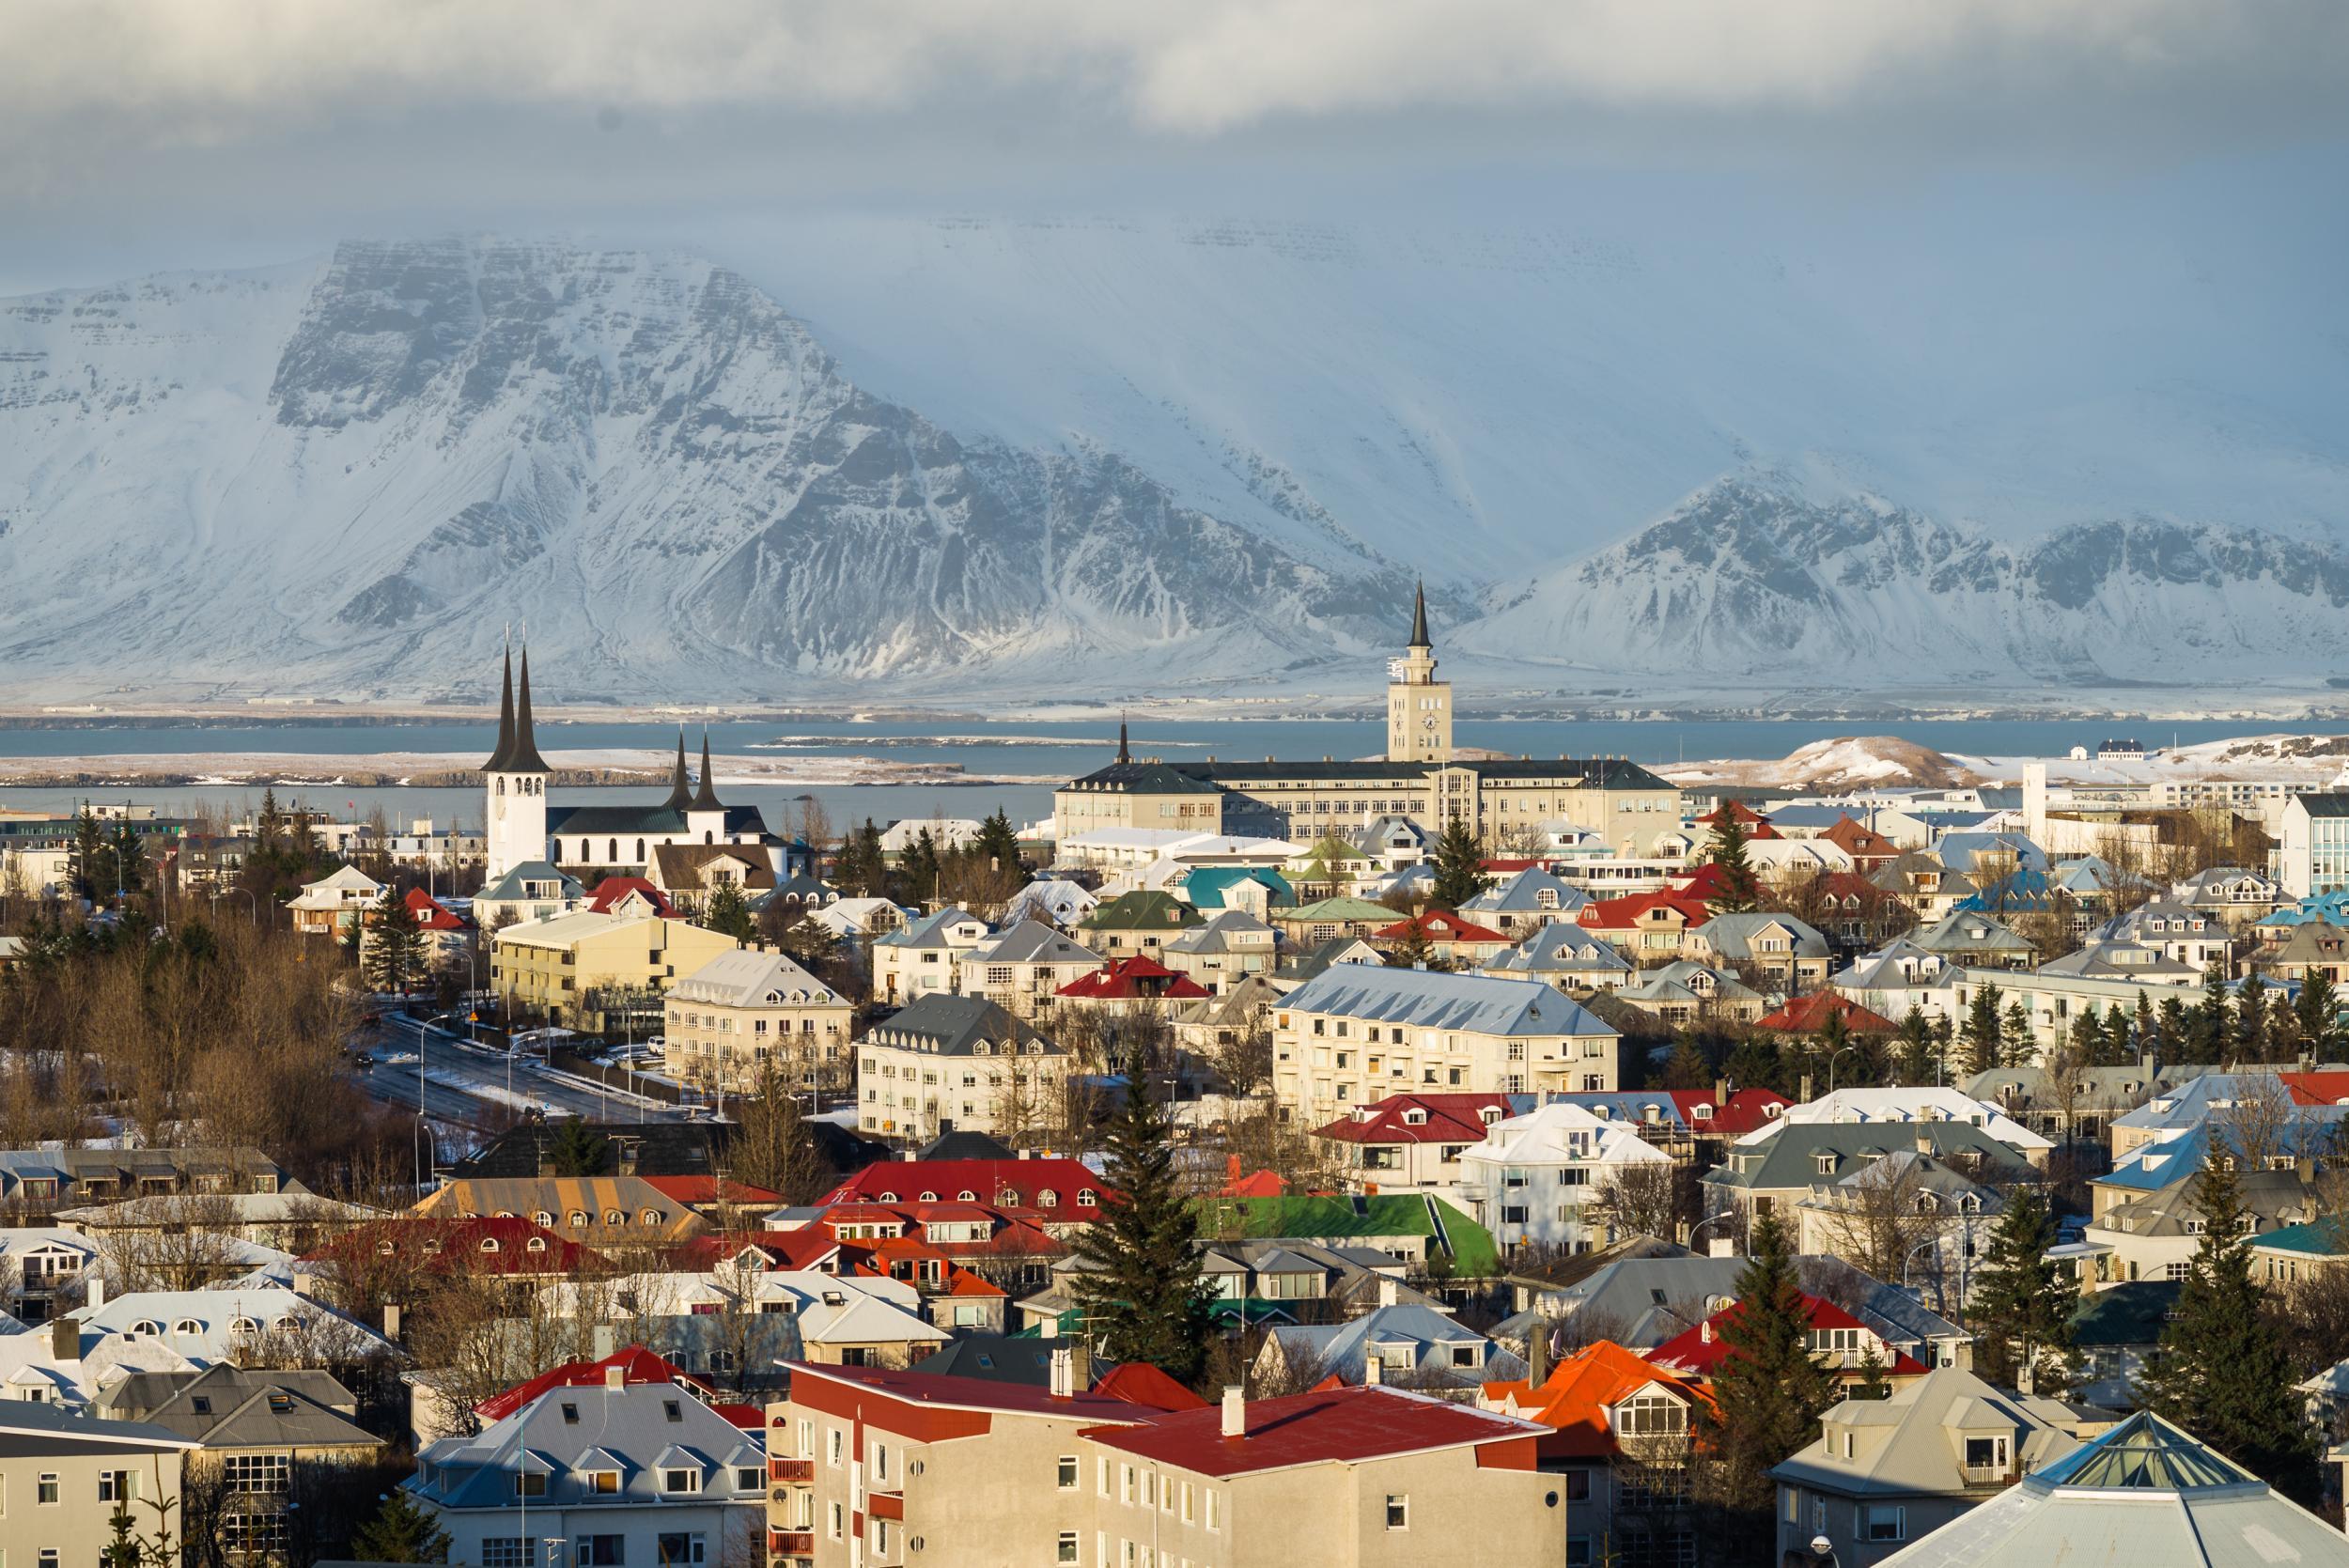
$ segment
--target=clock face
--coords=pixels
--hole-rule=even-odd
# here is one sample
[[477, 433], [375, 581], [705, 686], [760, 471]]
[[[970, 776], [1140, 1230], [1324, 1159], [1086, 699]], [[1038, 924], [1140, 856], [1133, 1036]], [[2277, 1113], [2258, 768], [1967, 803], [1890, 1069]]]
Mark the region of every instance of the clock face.
[[1422, 722], [1423, 728], [1431, 731], [1437, 727], [1437, 720], [1435, 716], [1430, 715], [1423, 718]]

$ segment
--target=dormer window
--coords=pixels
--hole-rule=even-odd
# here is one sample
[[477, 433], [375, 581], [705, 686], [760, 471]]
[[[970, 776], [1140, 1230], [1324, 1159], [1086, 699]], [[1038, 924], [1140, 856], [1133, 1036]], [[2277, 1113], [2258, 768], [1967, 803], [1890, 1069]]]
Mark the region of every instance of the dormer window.
[[1423, 1109], [1413, 1108], [1405, 1111], [1403, 1119], [1406, 1126], [1421, 1126], [1425, 1124], [1428, 1119], [1426, 1111]]
[[199, 1321], [192, 1318], [183, 1318], [174, 1323], [173, 1329], [174, 1334], [191, 1336], [202, 1334], [202, 1325]]
[[1080, 1190], [1077, 1195], [1077, 1205], [1081, 1207], [1094, 1207], [1097, 1205], [1097, 1195], [1094, 1189], [1086, 1188]]

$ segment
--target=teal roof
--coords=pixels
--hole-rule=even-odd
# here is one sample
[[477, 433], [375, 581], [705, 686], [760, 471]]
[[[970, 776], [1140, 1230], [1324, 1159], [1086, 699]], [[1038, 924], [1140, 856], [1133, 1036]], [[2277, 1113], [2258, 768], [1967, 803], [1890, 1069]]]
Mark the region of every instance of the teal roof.
[[2030, 1477], [2028, 1483], [2044, 1488], [2067, 1487], [2166, 1492], [2182, 1492], [2221, 1487], [2263, 1486], [2258, 1478], [2150, 1412], [2139, 1412], [2084, 1448]]
[[2084, 1349], [2156, 1344], [2182, 1286], [2179, 1281], [2139, 1281], [2112, 1285], [2082, 1296], [2072, 1321], [2075, 1345]]
[[2294, 1224], [2254, 1237], [2252, 1245], [2259, 1249], [2290, 1251], [2312, 1256], [2329, 1258], [2349, 1254], [2349, 1221], [2330, 1217], [2311, 1222]]
[[1227, 891], [1240, 883], [1250, 881], [1260, 883], [1270, 892], [1272, 905], [1296, 904], [1297, 896], [1292, 885], [1277, 872], [1263, 867], [1202, 867], [1191, 872], [1183, 885], [1193, 908], [1203, 911], [1226, 908]]

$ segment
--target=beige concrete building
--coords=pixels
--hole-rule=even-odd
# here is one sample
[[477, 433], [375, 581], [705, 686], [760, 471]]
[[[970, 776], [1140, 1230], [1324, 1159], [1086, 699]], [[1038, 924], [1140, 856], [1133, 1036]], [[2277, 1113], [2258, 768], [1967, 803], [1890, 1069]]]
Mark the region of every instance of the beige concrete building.
[[1070, 1060], [1066, 1051], [994, 1002], [980, 997], [926, 994], [875, 1026], [856, 1044], [859, 1127], [869, 1136], [926, 1141], [949, 1130], [977, 1131], [1012, 1141], [1048, 1122], [1065, 1089]]
[[1314, 1127], [1393, 1094], [1437, 1091], [1605, 1092], [1619, 1087], [1618, 1032], [1552, 987], [1531, 982], [1362, 964], [1336, 964], [1280, 1001], [1273, 1011], [1274, 1094], [1283, 1120]]
[[848, 1081], [854, 1005], [781, 953], [755, 949], [722, 952], [672, 986], [663, 1002], [666, 1071], [680, 1081], [707, 1088], [722, 1086], [739, 1092], [757, 1082], [768, 1061], [778, 1062], [789, 1084], [808, 1090]]
[[100, 1564], [113, 1539], [111, 1520], [118, 1506], [129, 1510], [142, 1537], [151, 1536], [161, 1506], [177, 1540], [183, 1461], [198, 1441], [148, 1423], [94, 1420], [70, 1412], [61, 1405], [12, 1398], [0, 1404], [0, 1534], [10, 1563], [44, 1568]]
[[1205, 1406], [1169, 1380], [1127, 1368], [1094, 1393], [1078, 1389], [1072, 1350], [1055, 1358], [1050, 1388], [870, 1369], [796, 1368], [790, 1400], [769, 1407], [770, 1561], [821, 1568], [917, 1561], [934, 1568], [1026, 1563], [1154, 1568], [1189, 1561], [1198, 1568], [1361, 1568], [1493, 1561], [1563, 1568], [1566, 1535], [1557, 1480], [1535, 1469], [1539, 1427], [1469, 1406], [1380, 1388], [1342, 1389], [1250, 1404], [1233, 1388], [1220, 1407]]
[[681, 975], [691, 975], [719, 955], [739, 948], [734, 939], [680, 921], [649, 914], [611, 914], [579, 911], [506, 927], [495, 934], [491, 960], [491, 986], [508, 1011], [590, 1034], [618, 1028], [623, 1013], [660, 1015], [657, 1001]]

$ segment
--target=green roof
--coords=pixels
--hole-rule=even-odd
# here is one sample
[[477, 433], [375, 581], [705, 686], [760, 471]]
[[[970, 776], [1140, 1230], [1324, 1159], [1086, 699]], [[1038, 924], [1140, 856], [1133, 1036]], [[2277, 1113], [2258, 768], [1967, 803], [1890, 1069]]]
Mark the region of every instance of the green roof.
[[2080, 1299], [2072, 1321], [2076, 1345], [2083, 1349], [2156, 1344], [2169, 1313], [2173, 1310], [2182, 1282], [2173, 1281], [2138, 1281], [2114, 1285], [2087, 1294]]
[[1415, 1194], [1361, 1197], [1294, 1196], [1261, 1198], [1212, 1198], [1199, 1200], [1203, 1234], [1224, 1239], [1294, 1239], [1341, 1245], [1348, 1240], [1398, 1236], [1429, 1237], [1431, 1250], [1448, 1252], [1459, 1275], [1474, 1278], [1496, 1277], [1500, 1271], [1500, 1256], [1489, 1232], [1457, 1208], [1441, 1200]]
[[1142, 891], [1128, 893], [1099, 906], [1080, 923], [1079, 929], [1097, 930], [1162, 928], [1181, 928], [1202, 924], [1203, 918], [1198, 911], [1164, 891]]
[[1376, 921], [1381, 924], [1391, 924], [1405, 918], [1392, 908], [1359, 898], [1337, 896], [1281, 911], [1278, 918], [1289, 922], [1358, 922]]
[[2338, 1257], [2349, 1252], [2349, 1222], [2333, 1217], [2310, 1222], [2280, 1227], [2276, 1231], [2254, 1236], [2251, 1244], [2257, 1249], [2281, 1250], [2325, 1258]]

